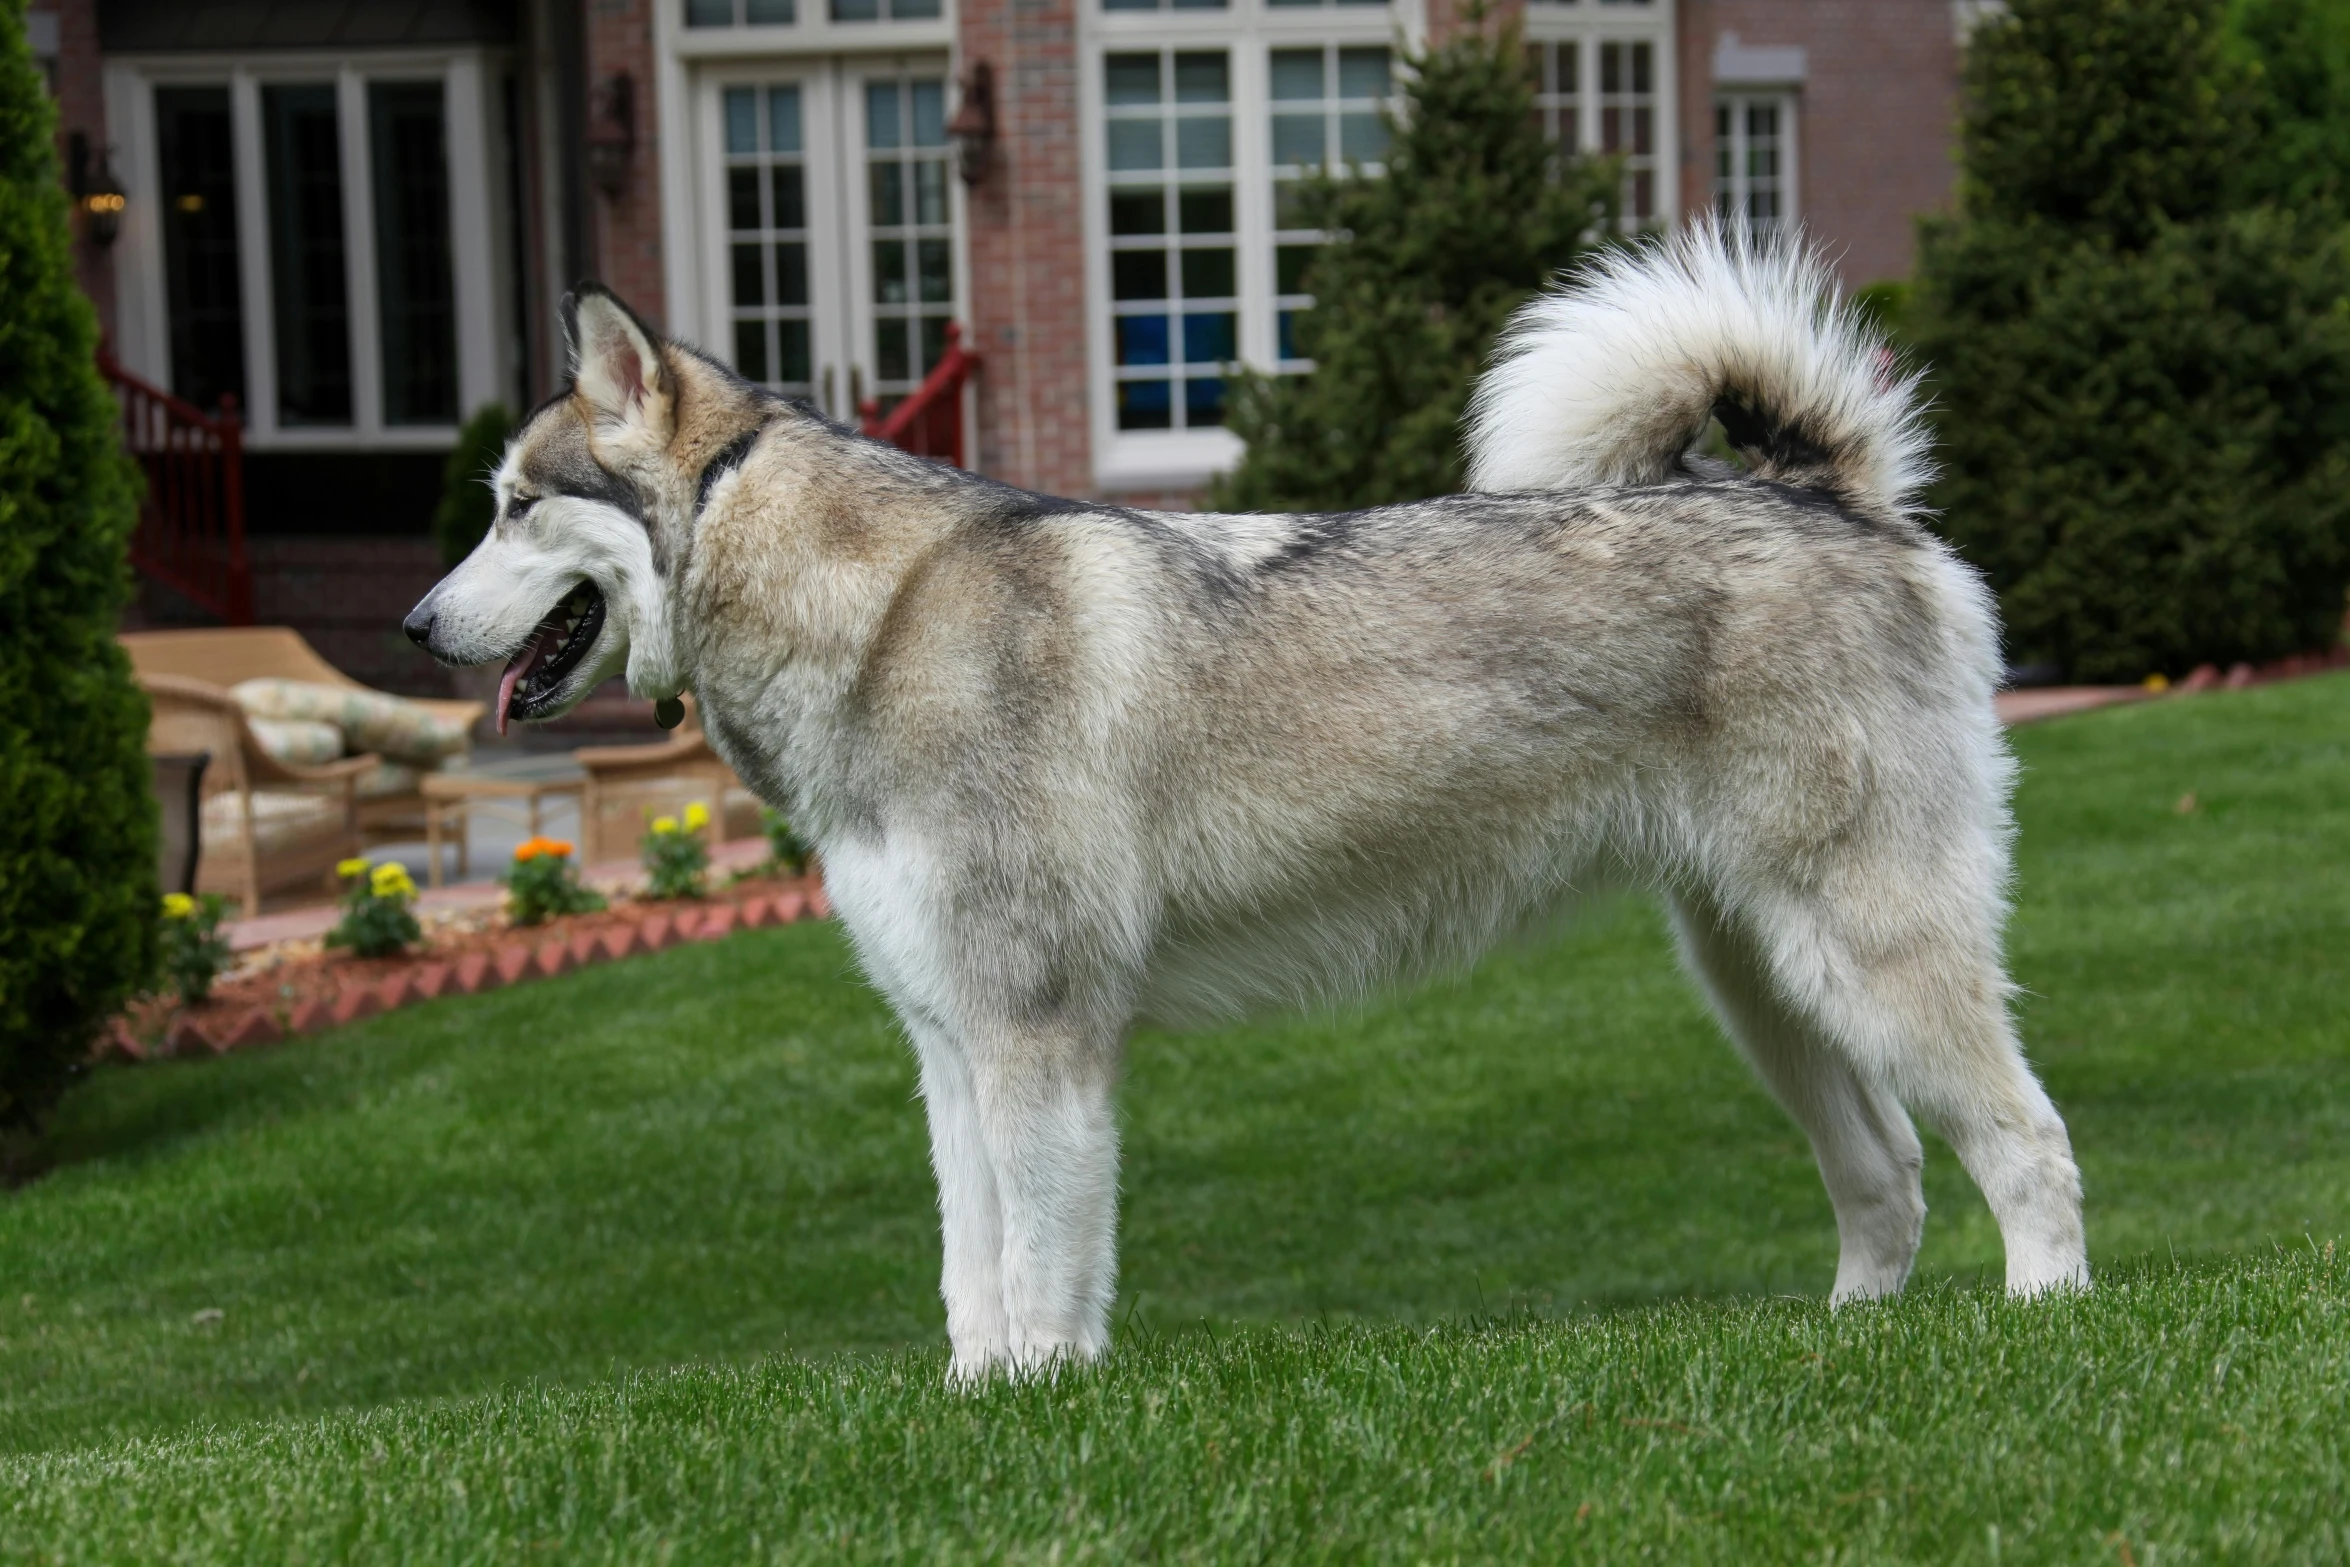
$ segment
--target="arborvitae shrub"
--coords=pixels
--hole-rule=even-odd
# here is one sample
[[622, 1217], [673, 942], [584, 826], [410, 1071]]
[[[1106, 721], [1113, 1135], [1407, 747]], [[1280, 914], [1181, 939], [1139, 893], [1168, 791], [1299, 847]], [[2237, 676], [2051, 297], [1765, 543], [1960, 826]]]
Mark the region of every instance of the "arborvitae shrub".
[[501, 404], [489, 404], [477, 411], [460, 430], [455, 447], [444, 465], [442, 493], [433, 518], [433, 532], [445, 565], [454, 566], [470, 554], [494, 523], [495, 496], [488, 483], [502, 457], [513, 426], [513, 415]]
[[1537, 129], [1524, 47], [1514, 29], [1473, 27], [1427, 54], [1407, 57], [1383, 178], [1331, 172], [1301, 184], [1292, 225], [1330, 234], [1302, 280], [1316, 304], [1297, 323], [1297, 349], [1316, 363], [1309, 374], [1285, 377], [1241, 376], [1235, 381], [1229, 426], [1248, 443], [1240, 466], [1216, 487], [1214, 504], [1227, 509], [1335, 509], [1407, 500], [1458, 490], [1464, 473], [1459, 424], [1472, 383], [1510, 311], [1614, 228], [1618, 190], [1612, 166], [1578, 163], [1558, 168], [1555, 147]]
[[0, 588], [0, 1132], [31, 1125], [86, 1055], [101, 1024], [154, 969], [158, 924], [154, 810], [143, 741], [148, 712], [113, 633], [129, 587], [125, 545], [135, 518], [136, 476], [118, 446], [115, 404], [94, 368], [95, 318], [70, 278], [67, 209], [55, 160], [53, 114], [26, 44], [23, 0], [0, 4], [0, 301]]
[[1948, 534], [2000, 592], [2012, 662], [2056, 665], [2077, 679], [2127, 681], [2208, 661], [2257, 660], [2321, 645], [2338, 634], [2350, 570], [2350, 272], [2336, 219], [2255, 203], [2246, 161], [2262, 119], [2261, 73], [2228, 45], [2217, 0], [2017, 0], [2006, 17], [1981, 26], [1969, 50], [1961, 215], [1925, 225], [1919, 282], [1899, 313], [1911, 346], [1930, 364], [1945, 475], [1935, 496]]

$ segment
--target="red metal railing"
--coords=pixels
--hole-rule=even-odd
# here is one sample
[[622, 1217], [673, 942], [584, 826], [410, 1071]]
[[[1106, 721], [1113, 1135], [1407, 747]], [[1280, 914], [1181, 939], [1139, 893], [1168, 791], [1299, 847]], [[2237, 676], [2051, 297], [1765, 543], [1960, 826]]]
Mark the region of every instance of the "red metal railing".
[[145, 471], [146, 486], [129, 554], [135, 568], [233, 626], [253, 622], [252, 576], [244, 532], [241, 429], [233, 396], [223, 396], [223, 413], [216, 418], [127, 371], [103, 350], [97, 359], [121, 406], [123, 442]]
[[962, 407], [964, 386], [980, 359], [962, 346], [960, 323], [946, 324], [944, 354], [916, 390], [899, 402], [884, 418], [876, 399], [866, 399], [859, 408], [862, 433], [890, 442], [917, 455], [942, 458], [959, 467], [966, 467]]

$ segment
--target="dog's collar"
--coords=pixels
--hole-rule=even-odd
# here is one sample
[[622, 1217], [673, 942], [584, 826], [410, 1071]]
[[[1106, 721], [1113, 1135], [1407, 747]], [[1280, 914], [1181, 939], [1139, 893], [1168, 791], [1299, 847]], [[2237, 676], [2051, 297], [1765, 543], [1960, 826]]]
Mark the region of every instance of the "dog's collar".
[[720, 479], [741, 465], [768, 425], [764, 421], [741, 432], [707, 463], [698, 477], [694, 514], [697, 519], [706, 505], [709, 494]]

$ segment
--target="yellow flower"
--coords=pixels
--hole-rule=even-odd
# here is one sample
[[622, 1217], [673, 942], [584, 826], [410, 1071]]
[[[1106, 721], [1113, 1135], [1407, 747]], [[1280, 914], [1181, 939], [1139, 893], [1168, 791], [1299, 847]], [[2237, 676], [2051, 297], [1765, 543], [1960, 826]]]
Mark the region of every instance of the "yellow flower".
[[673, 834], [679, 831], [679, 822], [675, 816], [658, 816], [651, 824], [651, 830], [656, 834]]
[[702, 802], [696, 801], [688, 804], [683, 811], [683, 824], [686, 831], [697, 832], [709, 825], [710, 813]]
[[388, 861], [375, 867], [370, 875], [371, 889], [375, 896], [384, 898], [414, 894], [415, 888], [407, 870], [396, 861]]
[[177, 892], [164, 895], [162, 902], [163, 914], [168, 918], [176, 920], [191, 918], [196, 908], [193, 898], [186, 894]]
[[336, 867], [336, 874], [341, 878], [353, 878], [368, 874], [370, 867], [370, 862], [363, 858], [354, 857], [341, 860]]

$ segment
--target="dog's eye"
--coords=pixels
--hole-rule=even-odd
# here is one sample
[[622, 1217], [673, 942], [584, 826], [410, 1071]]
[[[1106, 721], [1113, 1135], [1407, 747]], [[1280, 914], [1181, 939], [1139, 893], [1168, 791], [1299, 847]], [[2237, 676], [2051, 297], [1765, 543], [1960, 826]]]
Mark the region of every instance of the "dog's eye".
[[539, 497], [516, 494], [510, 499], [507, 512], [508, 521], [521, 520], [538, 502]]

